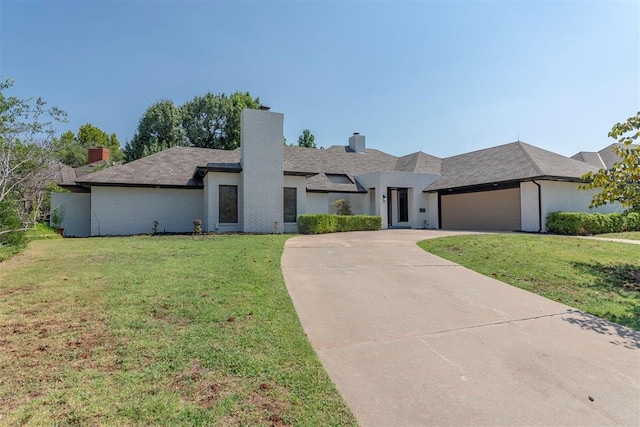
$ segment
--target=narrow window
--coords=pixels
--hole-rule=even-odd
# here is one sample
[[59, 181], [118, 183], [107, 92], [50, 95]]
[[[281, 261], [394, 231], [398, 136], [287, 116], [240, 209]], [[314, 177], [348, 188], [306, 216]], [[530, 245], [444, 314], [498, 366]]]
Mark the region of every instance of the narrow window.
[[297, 220], [297, 188], [284, 187], [284, 223], [295, 223]]
[[238, 223], [238, 209], [237, 186], [233, 185], [219, 185], [219, 223]]
[[406, 188], [398, 189], [398, 222], [408, 222], [408, 192]]

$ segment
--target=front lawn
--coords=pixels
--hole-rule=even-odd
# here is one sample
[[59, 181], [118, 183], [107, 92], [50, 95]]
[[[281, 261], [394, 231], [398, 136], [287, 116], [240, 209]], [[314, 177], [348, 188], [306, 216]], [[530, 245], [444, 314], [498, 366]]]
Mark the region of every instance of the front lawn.
[[299, 323], [281, 275], [280, 258], [286, 236], [235, 236], [190, 237], [182, 236], [44, 240], [31, 242], [25, 252], [0, 264], [0, 424], [75, 425], [354, 425], [355, 421], [320, 364]]
[[563, 237], [516, 234], [488, 234], [447, 237], [419, 242], [419, 246], [428, 251], [491, 277], [614, 322], [640, 330], [640, 249], [639, 245]]

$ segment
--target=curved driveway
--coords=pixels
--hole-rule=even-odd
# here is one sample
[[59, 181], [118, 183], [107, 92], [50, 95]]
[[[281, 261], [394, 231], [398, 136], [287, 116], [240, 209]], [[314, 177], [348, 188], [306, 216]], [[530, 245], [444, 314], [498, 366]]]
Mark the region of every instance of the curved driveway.
[[306, 334], [328, 373], [362, 426], [444, 425], [640, 425], [640, 334], [484, 276], [421, 250], [415, 243], [420, 240], [458, 233], [418, 230], [388, 230], [295, 237], [287, 241], [282, 258], [282, 269], [286, 284]]

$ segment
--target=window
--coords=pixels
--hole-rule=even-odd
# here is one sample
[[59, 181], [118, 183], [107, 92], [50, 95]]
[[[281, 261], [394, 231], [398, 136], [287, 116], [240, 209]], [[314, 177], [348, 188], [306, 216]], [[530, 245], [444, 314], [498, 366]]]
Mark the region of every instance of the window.
[[397, 190], [398, 198], [398, 222], [408, 222], [408, 191], [405, 187]]
[[219, 185], [219, 223], [238, 223], [238, 209], [237, 186], [233, 185]]
[[343, 174], [332, 174], [326, 173], [327, 178], [333, 183], [338, 184], [354, 184], [351, 180], [347, 175]]
[[297, 188], [285, 187], [284, 190], [284, 219], [283, 217], [285, 223], [295, 223], [297, 220]]

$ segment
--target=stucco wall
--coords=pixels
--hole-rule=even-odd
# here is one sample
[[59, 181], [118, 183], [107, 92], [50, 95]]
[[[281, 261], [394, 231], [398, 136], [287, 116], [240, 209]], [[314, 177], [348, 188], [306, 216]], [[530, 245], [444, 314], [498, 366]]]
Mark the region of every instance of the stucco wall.
[[369, 214], [369, 199], [367, 193], [328, 193], [327, 201], [328, 203], [328, 212], [332, 214], [337, 213], [337, 207], [332, 204], [338, 200], [343, 199], [349, 202], [351, 206], [352, 212], [355, 215]]
[[[241, 115], [242, 185], [243, 212], [241, 229], [245, 232], [274, 233], [274, 225], [276, 221], [282, 223], [283, 215], [283, 114], [268, 111], [244, 109]], [[282, 226], [278, 232], [283, 231]]]
[[158, 221], [157, 232], [191, 232], [193, 228], [193, 220], [203, 217], [203, 191], [199, 189], [132, 188], [128, 187], [107, 187], [93, 186], [91, 196], [91, 235], [127, 235], [151, 233], [154, 221]]
[[[61, 227], [64, 228], [63, 236], [76, 237], [85, 237], [89, 236], [91, 232], [90, 223], [91, 197], [91, 193], [52, 193], [51, 196], [50, 208], [52, 212], [58, 206], [62, 206], [64, 210], [65, 214]], [[55, 225], [50, 223], [51, 226]]]
[[[382, 218], [382, 228], [386, 229], [388, 225], [387, 210], [387, 203], [390, 202], [386, 200], [387, 188], [409, 188], [408, 195], [409, 223], [398, 223], [394, 218], [393, 225], [406, 225], [412, 228], [423, 228], [425, 220], [428, 220], [430, 213], [428, 205], [428, 199], [423, 195], [423, 190], [436, 179], [439, 175], [402, 172], [375, 172], [356, 177], [366, 189], [374, 188], [376, 196], [374, 202], [376, 211]], [[394, 212], [397, 211], [397, 202], [394, 198], [392, 207]], [[365, 202], [367, 206], [370, 206], [371, 200], [366, 198]], [[426, 212], [422, 213], [418, 212], [420, 208], [424, 208]]]
[[439, 228], [438, 203], [438, 193], [425, 193], [426, 201], [426, 217], [427, 223], [426, 228], [431, 229], [435, 229]]
[[[542, 231], [546, 233], [546, 216], [551, 212], [557, 211], [576, 212], [584, 212], [591, 213], [598, 212], [602, 213], [621, 212], [625, 209], [619, 204], [607, 205], [594, 209], [587, 208], [593, 197], [599, 190], [578, 190], [578, 183], [572, 182], [540, 181], [536, 181], [541, 185], [542, 193], [541, 199], [542, 203]], [[538, 198], [537, 187], [531, 182], [521, 183], [522, 231], [538, 231]]]
[[307, 213], [314, 214], [325, 214], [329, 213], [328, 193], [306, 193], [306, 207]]

